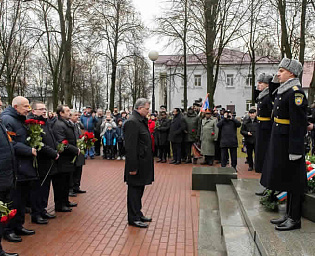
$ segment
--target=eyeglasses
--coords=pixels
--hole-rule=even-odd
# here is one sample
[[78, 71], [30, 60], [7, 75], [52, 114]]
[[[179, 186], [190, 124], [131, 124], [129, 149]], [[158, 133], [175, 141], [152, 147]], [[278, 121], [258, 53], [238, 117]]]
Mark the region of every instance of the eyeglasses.
[[43, 111], [47, 111], [47, 108], [42, 108], [38, 109], [33, 109], [36, 110]]

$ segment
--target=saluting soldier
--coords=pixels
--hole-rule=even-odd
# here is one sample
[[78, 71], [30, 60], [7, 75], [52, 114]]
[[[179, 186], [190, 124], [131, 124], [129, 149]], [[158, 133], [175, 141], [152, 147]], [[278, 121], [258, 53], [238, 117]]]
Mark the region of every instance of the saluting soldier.
[[280, 83], [275, 97], [273, 111], [273, 118], [274, 122], [272, 126], [271, 136], [269, 148], [263, 170], [261, 184], [269, 189], [288, 192], [286, 215], [278, 219], [271, 220], [271, 224], [276, 224], [276, 230], [283, 231], [297, 229], [301, 229], [301, 208], [302, 198], [306, 184], [305, 150], [304, 149], [304, 138], [307, 128], [307, 116], [306, 112], [308, 103], [298, 78], [303, 69], [301, 63], [293, 59], [284, 58], [280, 63], [277, 75]]

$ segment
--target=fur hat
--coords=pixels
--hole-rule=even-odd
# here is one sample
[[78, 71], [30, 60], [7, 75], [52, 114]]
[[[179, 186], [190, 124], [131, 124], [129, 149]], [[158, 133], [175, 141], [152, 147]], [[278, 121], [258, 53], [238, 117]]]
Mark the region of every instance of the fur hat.
[[283, 68], [289, 71], [295, 75], [297, 77], [302, 73], [303, 69], [303, 67], [301, 63], [297, 60], [293, 59], [283, 58], [279, 65], [279, 68]]
[[257, 79], [257, 81], [262, 83], [269, 84], [269, 83], [272, 79], [272, 76], [270, 75], [264, 74], [266, 73], [263, 73], [259, 74], [259, 75]]

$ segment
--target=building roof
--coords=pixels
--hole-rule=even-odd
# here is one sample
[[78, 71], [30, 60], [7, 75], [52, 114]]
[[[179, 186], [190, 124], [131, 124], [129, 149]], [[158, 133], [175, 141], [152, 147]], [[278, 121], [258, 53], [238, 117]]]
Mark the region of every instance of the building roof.
[[[221, 65], [232, 65], [239, 64], [237, 65], [246, 64], [250, 64], [250, 58], [249, 54], [237, 50], [229, 49], [225, 48], [221, 56], [220, 61]], [[158, 59], [154, 62], [157, 64], [164, 64], [170, 66], [178, 65], [183, 63], [183, 55], [160, 55]], [[203, 53], [199, 54], [193, 55], [192, 54], [188, 55], [187, 60], [187, 65], [206, 64], [206, 55]], [[271, 57], [265, 57], [257, 56], [256, 59], [257, 59], [256, 64], [278, 64], [279, 60], [275, 58]]]

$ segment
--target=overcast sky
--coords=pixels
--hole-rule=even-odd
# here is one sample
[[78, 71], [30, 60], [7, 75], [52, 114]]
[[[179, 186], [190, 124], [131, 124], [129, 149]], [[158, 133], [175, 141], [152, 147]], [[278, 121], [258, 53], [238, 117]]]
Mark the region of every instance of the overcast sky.
[[[152, 28], [154, 24], [154, 19], [155, 17], [160, 15], [162, 11], [161, 12], [161, 8], [162, 0], [133, 0], [136, 9], [141, 13], [142, 19], [144, 23], [147, 27]], [[170, 54], [169, 49], [168, 51], [163, 49], [164, 47], [165, 41], [164, 39], [164, 42], [157, 42], [160, 41], [157, 37], [148, 37], [145, 41], [145, 45], [146, 51], [143, 55], [147, 55], [150, 50], [155, 50], [159, 52], [159, 54]]]

